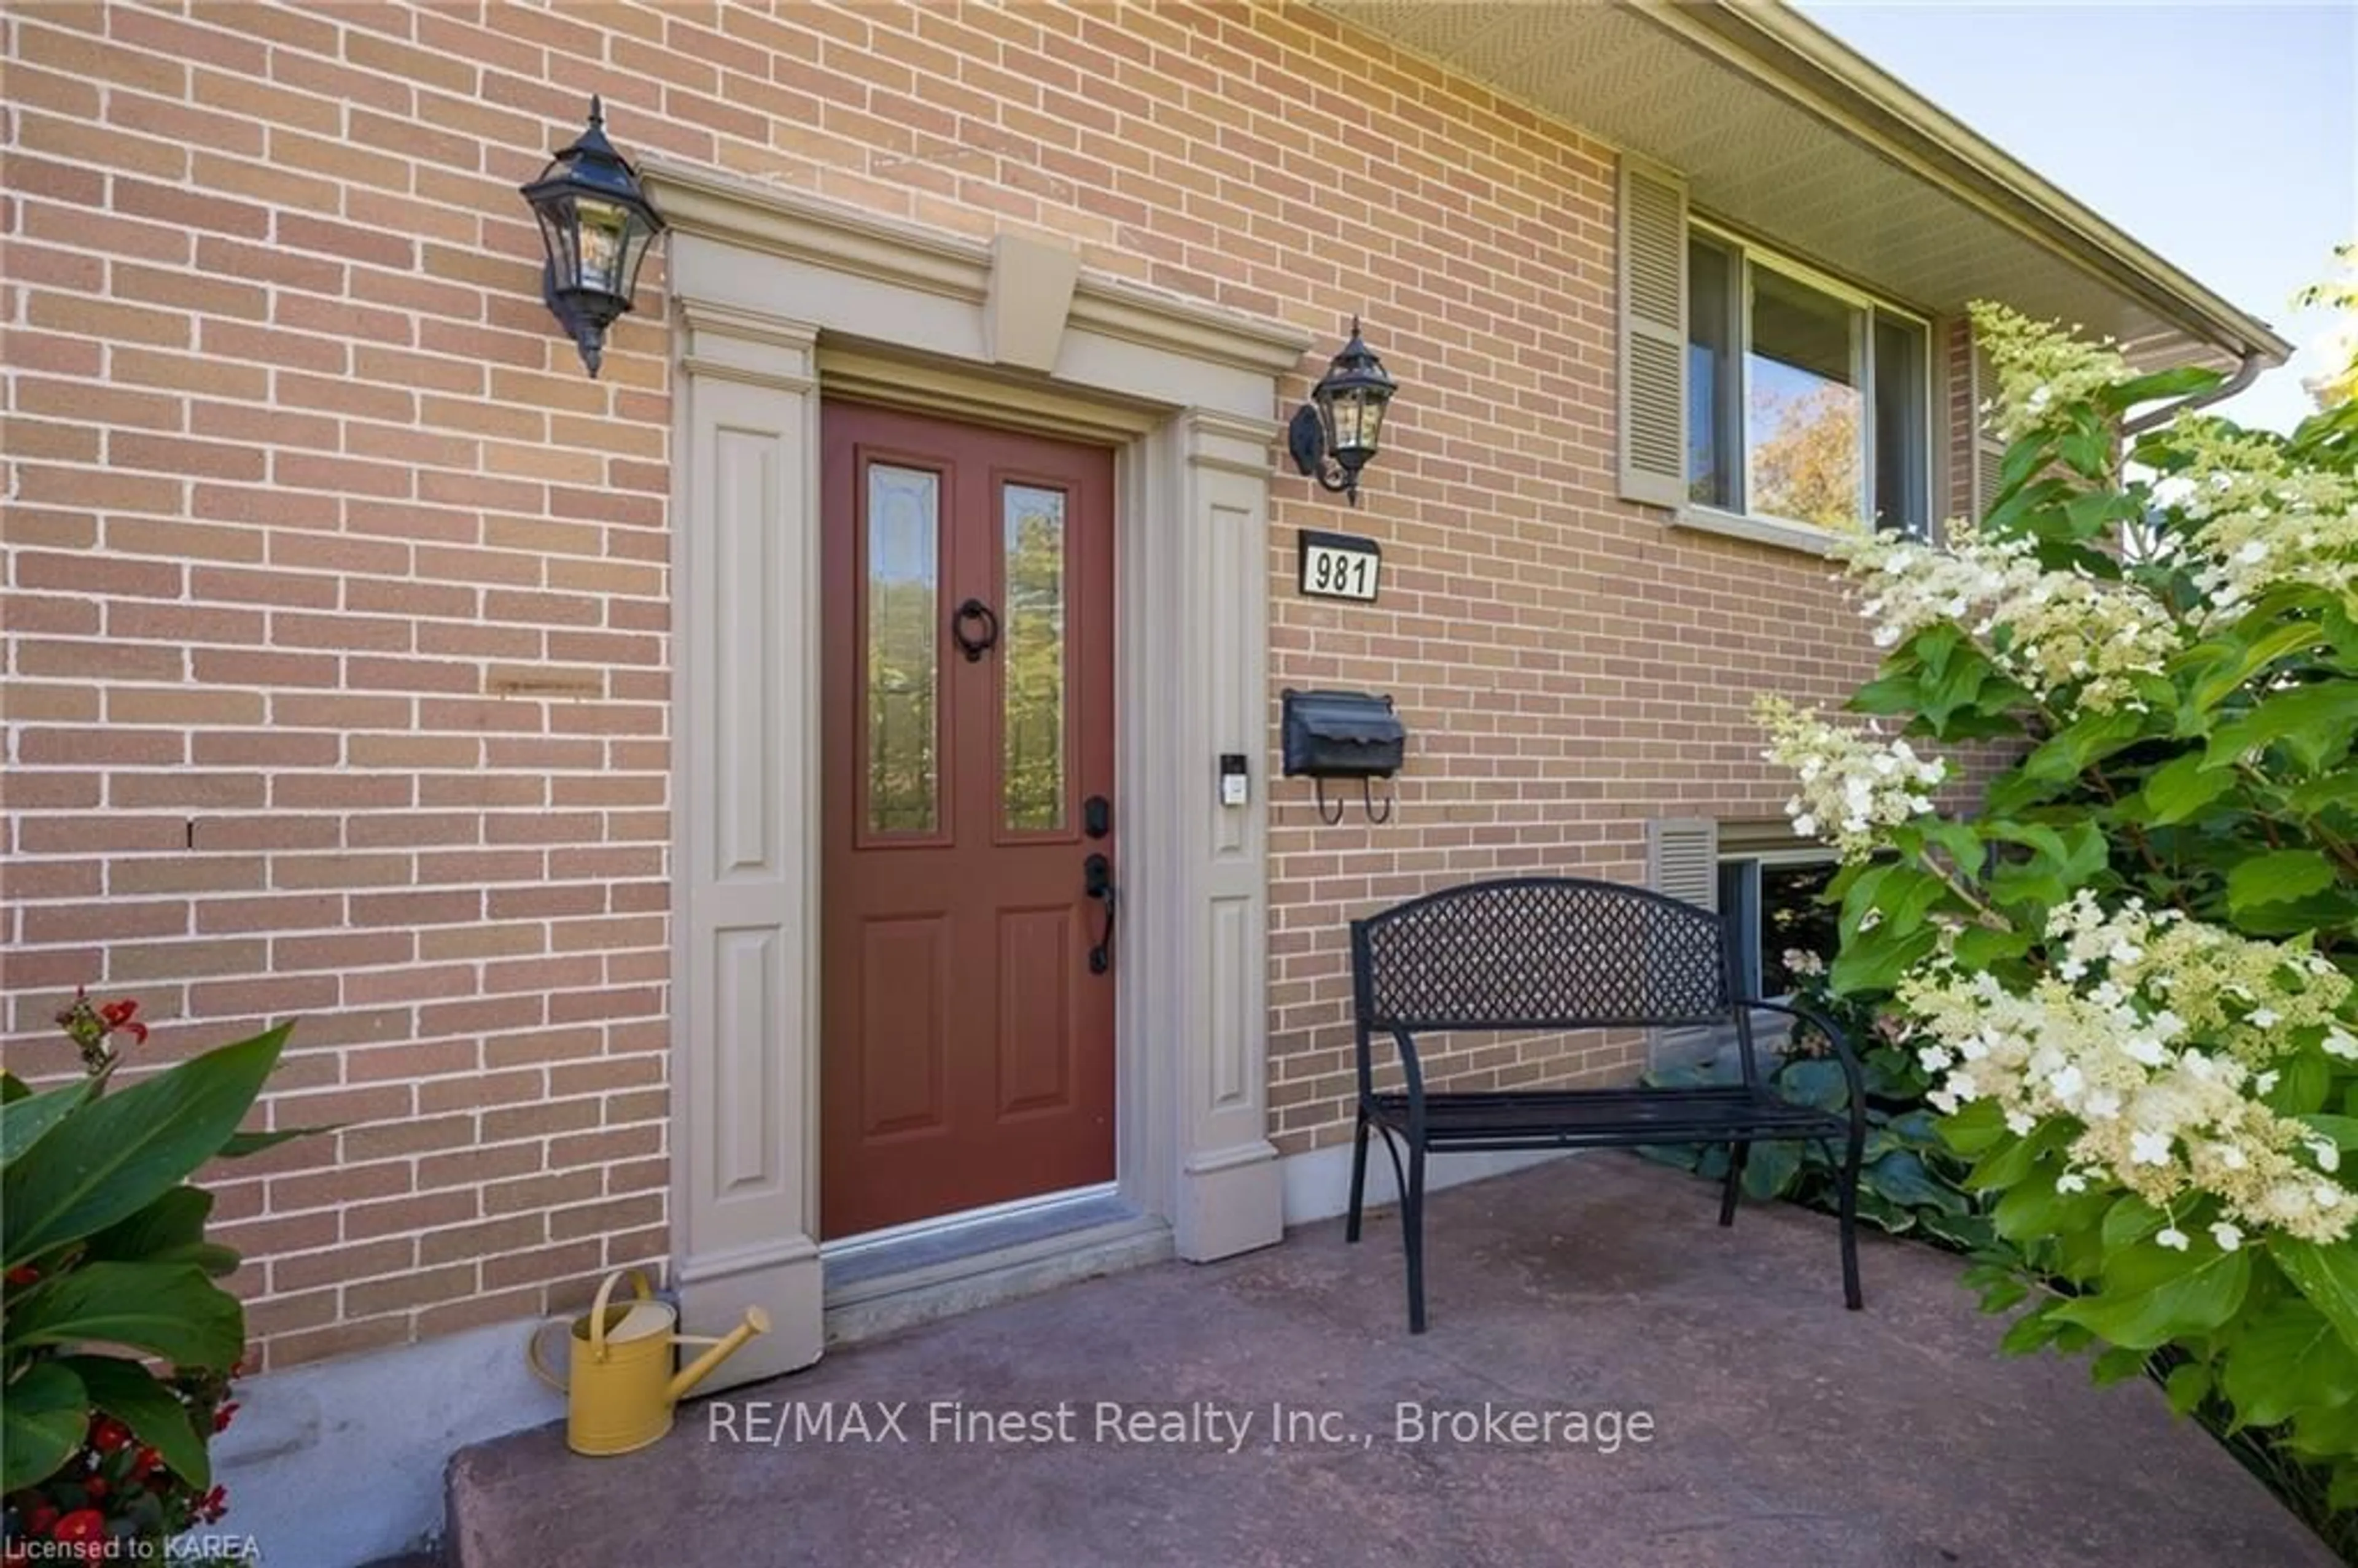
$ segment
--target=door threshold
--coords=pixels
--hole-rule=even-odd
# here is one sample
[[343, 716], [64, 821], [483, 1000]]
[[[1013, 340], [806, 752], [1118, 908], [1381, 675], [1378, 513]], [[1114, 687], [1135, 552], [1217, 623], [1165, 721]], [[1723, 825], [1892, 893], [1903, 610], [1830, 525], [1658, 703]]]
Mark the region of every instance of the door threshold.
[[1028, 1295], [1082, 1279], [1167, 1260], [1174, 1254], [1168, 1221], [1138, 1211], [1109, 1187], [1088, 1189], [822, 1245], [826, 1341], [830, 1346], [871, 1339], [930, 1321]]

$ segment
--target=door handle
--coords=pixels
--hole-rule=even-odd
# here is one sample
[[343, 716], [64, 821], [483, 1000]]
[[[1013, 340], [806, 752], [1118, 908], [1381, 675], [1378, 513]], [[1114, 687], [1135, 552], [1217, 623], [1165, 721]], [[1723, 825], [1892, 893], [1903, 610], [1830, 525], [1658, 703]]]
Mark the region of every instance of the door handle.
[[1088, 965], [1091, 973], [1101, 975], [1109, 971], [1118, 893], [1111, 878], [1109, 859], [1102, 853], [1092, 853], [1084, 862], [1085, 896], [1103, 902], [1103, 920], [1098, 941], [1089, 953]]

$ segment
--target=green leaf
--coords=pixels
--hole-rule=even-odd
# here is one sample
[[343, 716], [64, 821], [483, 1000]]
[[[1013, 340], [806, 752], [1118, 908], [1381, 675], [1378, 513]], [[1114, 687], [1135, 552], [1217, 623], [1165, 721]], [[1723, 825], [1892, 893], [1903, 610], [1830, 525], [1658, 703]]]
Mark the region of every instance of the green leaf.
[[2055, 1315], [2056, 1303], [2050, 1303], [2035, 1308], [2014, 1322], [2001, 1337], [2000, 1347], [2002, 1353], [2018, 1355], [2039, 1350], [2054, 1339], [2063, 1325]]
[[147, 1351], [182, 1367], [225, 1368], [236, 1362], [244, 1340], [242, 1303], [211, 1283], [200, 1268], [186, 1264], [106, 1262], [84, 1264], [38, 1287], [13, 1306], [5, 1332], [12, 1358], [24, 1346], [109, 1343]]
[[213, 1194], [187, 1184], [169, 1190], [138, 1213], [89, 1238], [85, 1256], [92, 1260], [155, 1263], [192, 1263], [217, 1278], [230, 1274], [238, 1266], [239, 1257], [235, 1250], [205, 1241], [205, 1225], [213, 1206]]
[[40, 1158], [12, 1162], [0, 1178], [0, 1206], [9, 1217], [4, 1260], [11, 1267], [105, 1227], [144, 1208], [223, 1148], [277, 1061], [292, 1024], [282, 1024], [251, 1040], [216, 1049], [85, 1107], [40, 1144]]
[[2004, 1124], [2002, 1110], [1994, 1100], [1983, 1099], [1967, 1103], [1953, 1113], [1939, 1119], [1935, 1129], [1942, 1141], [1957, 1153], [1970, 1157], [1984, 1152], [2009, 1134]]
[[1881, 930], [1869, 931], [1857, 942], [1845, 942], [1829, 970], [1828, 985], [1835, 994], [1845, 995], [1888, 990], [1933, 950], [1939, 938], [1936, 928], [1925, 925], [1897, 937], [1887, 936]]
[[1949, 1214], [1963, 1214], [1970, 1206], [1963, 1195], [1937, 1177], [1913, 1151], [1900, 1150], [1887, 1154], [1862, 1171], [1862, 1181], [1891, 1201], [1914, 1208], [1934, 1208]]
[[2172, 1411], [2181, 1417], [2191, 1414], [2212, 1392], [2212, 1379], [2209, 1368], [2201, 1363], [2189, 1361], [2172, 1368], [2165, 1380], [2165, 1391]]
[[2096, 404], [2109, 413], [2120, 414], [2139, 404], [2182, 396], [2212, 389], [2223, 383], [2223, 373], [2210, 368], [2189, 365], [2148, 373], [2098, 389], [2094, 395]]
[[2160, 1227], [2164, 1219], [2162, 1213], [2145, 1200], [2132, 1194], [2125, 1195], [2114, 1203], [2102, 1222], [2101, 1238], [2107, 1251], [2122, 1249]]
[[1984, 1154], [1965, 1177], [1963, 1184], [1968, 1190], [1980, 1191], [2009, 1187], [2029, 1176], [2046, 1155], [2068, 1141], [2068, 1131], [2062, 1120], [2050, 1119], [2010, 1142], [2001, 1142]]
[[2347, 748], [2353, 732], [2358, 732], [2358, 682], [2336, 679], [2294, 687], [2270, 695], [2246, 714], [2221, 724], [2212, 731], [2205, 754], [2205, 766], [2221, 768], [2234, 762], [2249, 752], [2285, 742], [2297, 759], [2314, 772]]
[[1760, 1202], [1784, 1195], [1801, 1171], [1803, 1158], [1802, 1148], [1792, 1141], [1755, 1144], [1748, 1156], [1741, 1185], [1746, 1195]]
[[0, 1108], [0, 1165], [13, 1162], [89, 1098], [94, 1079], [85, 1078], [34, 1095], [28, 1093], [13, 1098]]
[[33, 1091], [14, 1073], [0, 1067], [0, 1107], [31, 1096]]
[[2207, 643], [2202, 646], [2216, 650], [2217, 656], [2194, 682], [2189, 698], [2196, 710], [2206, 714], [2276, 660], [2324, 641], [2324, 630], [2313, 622], [2297, 619], [2266, 626], [2248, 643], [2237, 635], [2223, 643]]
[[2336, 877], [2332, 864], [2323, 854], [2312, 849], [2270, 850], [2238, 862], [2228, 874], [2227, 890], [2230, 911], [2238, 914], [2258, 906], [2294, 901], [2332, 887]]
[[0, 1402], [0, 1492], [11, 1492], [40, 1483], [57, 1471], [79, 1446], [89, 1427], [89, 1409], [82, 1385], [70, 1368], [54, 1360], [36, 1362], [6, 1388], [6, 1400]]
[[2331, 1322], [2312, 1305], [2299, 1298], [2279, 1300], [2244, 1322], [2223, 1364], [2220, 1384], [2241, 1423], [2271, 1426], [2284, 1422], [2303, 1406], [2341, 1404], [2358, 1399], [2358, 1348], [2343, 1342]]
[[2251, 1254], [2243, 1249], [2229, 1252], [2198, 1240], [2185, 1252], [2140, 1244], [2115, 1253], [2107, 1264], [2103, 1291], [2061, 1304], [2055, 1315], [2116, 1345], [2149, 1350], [2178, 1337], [2213, 1330], [2234, 1316], [2250, 1285]]
[[2145, 1369], [2148, 1357], [2146, 1352], [2127, 1347], [2113, 1347], [2100, 1354], [2092, 1365], [2092, 1379], [2097, 1387], [2109, 1387], [2140, 1375]]
[[326, 1134], [339, 1130], [348, 1124], [336, 1123], [263, 1131], [240, 1131], [233, 1134], [218, 1152], [218, 1158], [235, 1159], [247, 1157], [296, 1139]]
[[2358, 1350], [2358, 1250], [2345, 1243], [2330, 1247], [2313, 1243], [2278, 1239], [2271, 1244], [2269, 1257], [2309, 1303], [2330, 1321], [2347, 1346]]
[[122, 1422], [140, 1443], [154, 1449], [172, 1471], [200, 1491], [211, 1484], [206, 1439], [199, 1433], [190, 1411], [171, 1391], [138, 1363], [120, 1357], [81, 1356], [63, 1358], [81, 1379], [90, 1404]]
[[1790, 1101], [1827, 1110], [1842, 1109], [1848, 1104], [1847, 1081], [1839, 1061], [1830, 1057], [1799, 1058], [1783, 1068], [1775, 1078], [1778, 1093]]
[[2235, 776], [2227, 770], [2205, 770], [2201, 752], [2188, 752], [2163, 765], [2148, 776], [2143, 788], [2152, 824], [2167, 825], [2185, 820], [2234, 787]]

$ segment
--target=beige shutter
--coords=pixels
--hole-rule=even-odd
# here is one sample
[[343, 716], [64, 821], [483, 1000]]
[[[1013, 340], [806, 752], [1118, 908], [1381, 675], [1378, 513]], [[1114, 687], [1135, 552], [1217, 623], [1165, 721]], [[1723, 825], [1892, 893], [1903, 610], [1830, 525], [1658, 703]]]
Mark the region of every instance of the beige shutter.
[[1662, 818], [1649, 823], [1649, 886], [1654, 891], [1709, 909], [1716, 910], [1718, 843], [1716, 822], [1707, 818]]
[[1619, 167], [1618, 338], [1620, 366], [1617, 438], [1619, 494], [1627, 500], [1676, 508], [1686, 501], [1686, 398], [1684, 383], [1687, 271], [1686, 191], [1683, 179], [1671, 171], [1624, 154]]
[[2000, 487], [2006, 445], [1990, 432], [1987, 416], [1981, 411], [1984, 401], [1995, 395], [1998, 380], [1985, 354], [1976, 343], [1971, 350], [1971, 373], [1968, 416], [1972, 423], [1971, 511], [1975, 522], [1985, 517]]
[[[1664, 818], [1649, 822], [1648, 881], [1653, 891], [1716, 911], [1718, 881], [1717, 823], [1708, 818]], [[1710, 1026], [1652, 1029], [1648, 1047], [1648, 1064], [1656, 1070], [1686, 1066], [1710, 1060], [1719, 1053], [1728, 1031]]]

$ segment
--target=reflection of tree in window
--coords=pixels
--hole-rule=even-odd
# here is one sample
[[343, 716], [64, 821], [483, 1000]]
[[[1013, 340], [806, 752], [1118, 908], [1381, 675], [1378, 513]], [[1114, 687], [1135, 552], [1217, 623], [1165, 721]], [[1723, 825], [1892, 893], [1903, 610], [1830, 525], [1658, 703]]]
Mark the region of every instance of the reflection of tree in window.
[[869, 473], [866, 658], [870, 829], [881, 832], [930, 832], [936, 827], [937, 662], [937, 478], [932, 474], [875, 465]]
[[1800, 950], [1830, 961], [1839, 946], [1838, 906], [1820, 902], [1837, 868], [1831, 860], [1797, 863], [1765, 862], [1759, 868], [1760, 967], [1764, 996], [1790, 995], [1796, 984], [1782, 958], [1786, 951]]
[[1010, 484], [1004, 493], [1006, 603], [1002, 638], [1002, 757], [1005, 824], [1017, 831], [1055, 830], [1065, 826], [1065, 495], [1055, 492]]
[[1747, 365], [1748, 507], [1757, 513], [1831, 526], [1858, 526], [1864, 513], [1862, 408], [1857, 373], [1859, 310], [1768, 267], [1751, 270], [1752, 320]]

